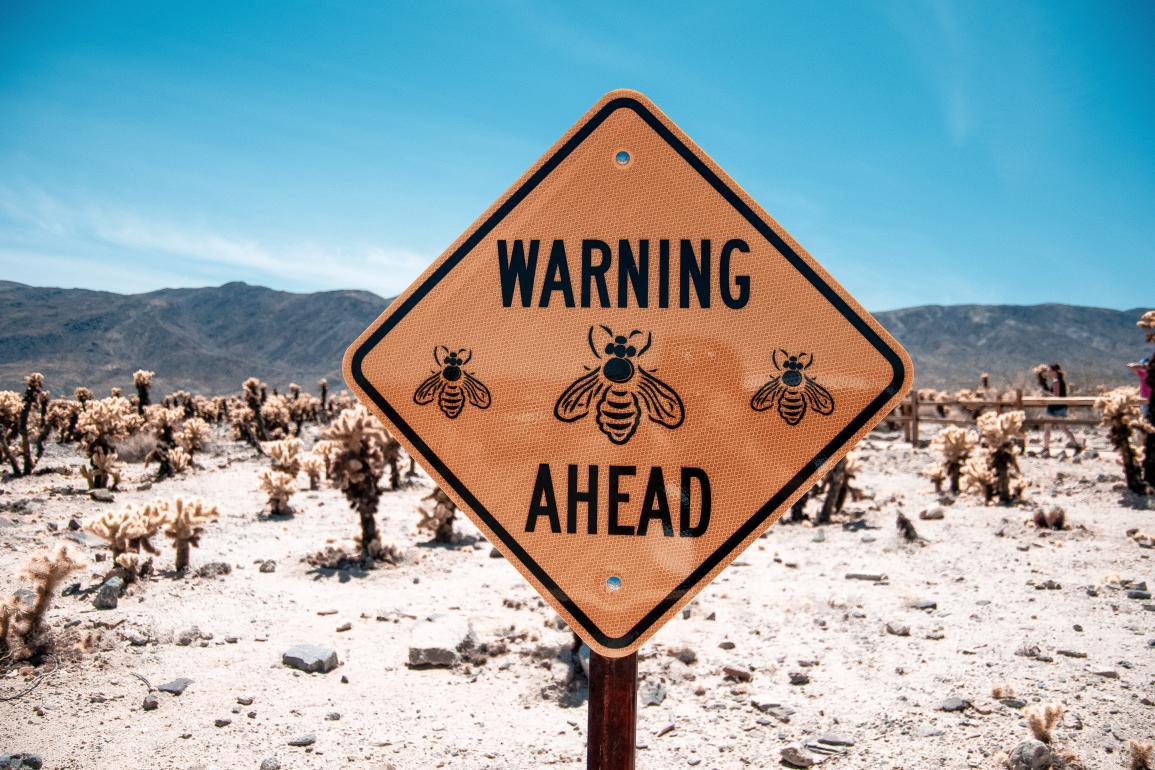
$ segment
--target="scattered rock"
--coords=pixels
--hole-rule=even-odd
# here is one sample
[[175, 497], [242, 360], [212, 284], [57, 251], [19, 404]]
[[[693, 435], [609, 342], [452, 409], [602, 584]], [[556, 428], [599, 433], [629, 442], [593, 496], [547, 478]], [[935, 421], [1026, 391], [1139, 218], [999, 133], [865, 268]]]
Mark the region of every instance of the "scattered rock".
[[883, 582], [887, 580], [887, 576], [883, 574], [857, 573], [847, 573], [844, 579], [851, 580], [857, 580], [871, 582]]
[[658, 706], [665, 700], [667, 692], [665, 687], [660, 681], [648, 679], [640, 685], [638, 692], [638, 696], [640, 703], [644, 706]]
[[418, 622], [411, 628], [408, 663], [409, 667], [452, 667], [462, 659], [462, 655], [477, 647], [477, 638], [468, 620], [463, 616], [443, 614], [436, 614]]
[[[265, 560], [260, 563], [259, 570], [260, 573], [274, 573], [276, 570], [276, 561], [269, 559], [271, 560]], [[276, 762], [276, 760], [272, 760], [270, 761]]]
[[231, 719], [225, 718], [219, 718], [214, 720], [214, 726], [218, 728], [226, 727], [231, 724]]
[[146, 711], [156, 710], [159, 706], [159, 699], [155, 694], [149, 693], [144, 698], [142, 702], [142, 709]]
[[726, 666], [722, 668], [725, 678], [734, 680], [738, 682], [749, 682], [752, 678], [752, 672], [746, 668], [734, 666]]
[[275, 758], [270, 757], [263, 760], [261, 763], [259, 770], [281, 770], [281, 763]]
[[1012, 770], [1048, 770], [1052, 765], [1052, 757], [1049, 747], [1040, 741], [1033, 739], [1027, 739], [1016, 745], [1011, 751], [1007, 766]]
[[855, 745], [855, 741], [851, 738], [842, 734], [832, 732], [823, 734], [818, 740], [821, 743], [833, 746], [840, 746], [851, 747]]
[[193, 643], [202, 639], [202, 634], [199, 627], [195, 626], [189, 626], [178, 631], [175, 637], [175, 643], [179, 646], [189, 646]]
[[186, 678], [177, 678], [172, 681], [162, 684], [157, 687], [157, 691], [169, 693], [175, 696], [180, 696], [193, 680]]
[[788, 766], [798, 768], [810, 768], [817, 763], [817, 759], [802, 748], [797, 746], [788, 746], [781, 749], [780, 754], [782, 762]]
[[904, 624], [893, 622], [888, 622], [886, 625], [886, 631], [888, 634], [902, 637], [910, 637], [910, 627]]
[[491, 547], [490, 554], [489, 552], [489, 557], [495, 559], [500, 559], [504, 558], [503, 554], [495, 547]]
[[679, 646], [667, 649], [667, 653], [687, 665], [695, 663], [697, 659], [696, 651], [688, 645]]
[[308, 644], [301, 644], [291, 648], [282, 654], [282, 663], [286, 666], [310, 673], [327, 673], [337, 667], [339, 662], [337, 654], [334, 650], [316, 645]]
[[1147, 600], [1151, 599], [1151, 594], [1148, 590], [1133, 589], [1128, 591], [1127, 598], [1137, 600]]
[[943, 520], [945, 515], [944, 509], [940, 506], [935, 506], [919, 513], [919, 518], [923, 520]]
[[248, 706], [252, 704], [255, 700], [252, 695], [245, 694], [237, 697], [236, 701], [239, 705]]
[[337, 627], [336, 631], [340, 633], [340, 632], [344, 632], [348, 631], [352, 629], [352, 622], [346, 622]]
[[328, 721], [338, 721], [342, 718], [340, 712], [333, 711], [327, 713], [325, 719]]
[[0, 754], [0, 768], [16, 770], [42, 770], [43, 764], [42, 758], [38, 755], [27, 753], [17, 753], [15, 754]]
[[1057, 649], [1056, 654], [1072, 658], [1088, 658], [1087, 653], [1073, 650]]
[[950, 697], [943, 701], [941, 705], [941, 710], [948, 712], [959, 712], [964, 710], [971, 705], [969, 701], [956, 697]]
[[209, 562], [198, 568], [195, 573], [197, 577], [206, 578], [215, 578], [221, 576], [230, 574], [232, 569], [230, 564], [222, 562]]
[[103, 582], [96, 596], [93, 600], [93, 604], [94, 608], [102, 610], [115, 609], [118, 605], [118, 600], [124, 585], [123, 580], [118, 576], [112, 576]]
[[90, 498], [97, 502], [106, 503], [110, 503], [114, 502], [115, 498], [112, 492], [107, 489], [95, 489], [90, 492]]
[[1103, 670], [1094, 672], [1096, 676], [1111, 679], [1118, 679], [1119, 675], [1117, 671], [1113, 670]]
[[788, 674], [790, 685], [800, 686], [809, 684], [811, 680], [809, 675], [804, 672], [791, 672]]
[[292, 739], [288, 741], [288, 745], [298, 747], [305, 747], [313, 745], [316, 741], [316, 736], [313, 734], [305, 734]]
[[943, 735], [944, 731], [940, 728], [928, 725], [924, 725], [919, 728], [918, 734], [922, 737], [938, 737]]
[[1026, 701], [1018, 698], [1010, 697], [1000, 699], [1000, 703], [1009, 708], [1018, 709], [1023, 709], [1027, 705]]
[[935, 600], [927, 599], [922, 599], [914, 601], [911, 606], [915, 609], [920, 610], [933, 610], [937, 609], [937, 603]]

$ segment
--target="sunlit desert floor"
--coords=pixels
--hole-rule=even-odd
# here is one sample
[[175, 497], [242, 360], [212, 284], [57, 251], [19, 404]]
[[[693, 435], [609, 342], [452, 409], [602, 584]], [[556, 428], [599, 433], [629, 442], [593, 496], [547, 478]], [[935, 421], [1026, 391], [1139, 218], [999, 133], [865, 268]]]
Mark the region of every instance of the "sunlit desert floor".
[[[382, 497], [383, 539], [401, 547], [403, 563], [364, 572], [319, 572], [301, 560], [330, 542], [351, 542], [357, 521], [338, 490], [299, 491], [291, 520], [266, 520], [256, 475], [264, 463], [245, 446], [221, 440], [186, 476], [148, 486], [152, 469], [131, 465], [113, 504], [88, 499], [76, 447], [51, 446], [35, 477], [0, 482], [0, 586], [18, 587], [17, 573], [35, 547], [75, 541], [90, 566], [71, 579], [94, 588], [108, 566], [103, 542], [67, 526], [111, 506], [191, 494], [219, 504], [222, 514], [192, 554], [192, 567], [223, 561], [233, 569], [221, 577], [175, 577], [167, 542], [156, 561], [161, 573], [133, 586], [115, 610], [96, 610], [91, 591], [57, 598], [49, 616], [60, 654], [38, 669], [17, 668], [0, 680], [0, 696], [27, 695], [0, 702], [0, 751], [40, 754], [47, 769], [323, 768], [500, 768], [583, 767], [586, 720], [584, 675], [570, 653], [573, 635], [467, 521], [459, 520], [457, 544], [437, 547], [417, 527], [416, 503], [431, 490], [428, 478]], [[867, 525], [776, 525], [641, 651], [641, 693], [637, 730], [638, 768], [778, 766], [783, 749], [835, 733], [850, 743], [818, 758], [829, 768], [995, 767], [994, 755], [1028, 736], [1022, 705], [1058, 702], [1067, 707], [1053, 741], [1077, 753], [1089, 768], [1127, 767], [1127, 741], [1155, 735], [1155, 606], [1139, 584], [1155, 584], [1152, 555], [1124, 534], [1131, 528], [1155, 531], [1155, 507], [1121, 490], [1121, 472], [1103, 439], [1091, 433], [1092, 457], [1022, 458], [1030, 502], [1065, 508], [1069, 530], [1042, 533], [1029, 523], [1032, 508], [986, 506], [970, 495], [942, 503], [922, 471], [933, 455], [888, 434], [874, 434], [860, 448], [866, 466], [856, 483], [872, 497], [847, 505]], [[407, 667], [410, 628], [434, 612], [468, 617], [489, 655], [449, 669]], [[300, 642], [332, 647], [341, 664], [329, 674], [307, 674], [282, 665], [281, 653]], [[141, 709], [148, 688], [183, 676], [193, 681], [179, 697], [161, 692], [156, 710]], [[924, 543], [904, 543], [894, 526], [898, 511], [912, 518]], [[919, 514], [940, 504], [944, 518], [924, 521]], [[995, 685], [1015, 690], [1006, 703], [992, 696]], [[726, 675], [725, 667], [750, 672], [749, 682]], [[846, 578], [849, 572], [886, 577], [876, 582]], [[311, 746], [288, 745], [311, 734]]]

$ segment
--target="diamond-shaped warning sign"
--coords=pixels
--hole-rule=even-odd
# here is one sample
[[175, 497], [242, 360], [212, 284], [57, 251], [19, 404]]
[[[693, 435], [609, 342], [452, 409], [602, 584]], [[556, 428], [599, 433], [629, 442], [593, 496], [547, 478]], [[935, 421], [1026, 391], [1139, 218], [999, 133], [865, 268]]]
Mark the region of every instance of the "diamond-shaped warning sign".
[[643, 95], [617, 90], [603, 98], [364, 332], [345, 355], [345, 379], [494, 543], [592, 648], [609, 657], [631, 653], [686, 603], [893, 408], [908, 389], [913, 370], [906, 352], [802, 248]]

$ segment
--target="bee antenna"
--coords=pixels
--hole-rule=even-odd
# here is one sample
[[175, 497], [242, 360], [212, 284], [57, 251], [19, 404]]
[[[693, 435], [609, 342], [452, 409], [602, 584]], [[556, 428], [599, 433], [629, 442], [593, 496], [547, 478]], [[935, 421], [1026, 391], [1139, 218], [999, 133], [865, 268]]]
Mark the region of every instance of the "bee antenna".
[[781, 367], [777, 360], [777, 351], [772, 351], [772, 361], [776, 369], [781, 369]]
[[808, 369], [813, 364], [814, 360], [814, 354], [809, 352], [807, 362], [804, 367], [804, 368]]
[[439, 357], [438, 352], [440, 350], [444, 350], [446, 355], [448, 355], [449, 351], [447, 347], [442, 345], [437, 345], [433, 350], [433, 356], [436, 362], [439, 366], [443, 365], [443, 357]]
[[[593, 337], [594, 326], [590, 326], [588, 334], [588, 343], [591, 350], [598, 359], [601, 360], [601, 355], [596, 348], [594, 344]], [[607, 332], [612, 334], [608, 328], [603, 325], [600, 327]]]
[[463, 366], [469, 362], [472, 357], [472, 353], [471, 349], [463, 348], [458, 351], [459, 353], [464, 352], [466, 355], [465, 359], [462, 361], [461, 366]]
[[[647, 340], [645, 344], [639, 351], [637, 354], [638, 358], [645, 353], [650, 347], [652, 343], [652, 332], [647, 333]], [[631, 338], [633, 335], [631, 333]]]

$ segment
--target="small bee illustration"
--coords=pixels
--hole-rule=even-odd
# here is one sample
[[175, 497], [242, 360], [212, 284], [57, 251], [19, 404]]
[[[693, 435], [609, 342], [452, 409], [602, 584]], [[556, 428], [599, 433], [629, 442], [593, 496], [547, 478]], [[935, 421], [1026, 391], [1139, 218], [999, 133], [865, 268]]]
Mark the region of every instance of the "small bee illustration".
[[[684, 418], [684, 409], [681, 399], [674, 390], [636, 362], [651, 346], [653, 333], [647, 333], [647, 339], [640, 349], [632, 341], [644, 333], [636, 329], [628, 335], [615, 335], [609, 327], [603, 325], [590, 328], [587, 338], [589, 346], [596, 358], [605, 363], [589, 370], [566, 388], [555, 404], [555, 416], [562, 422], [573, 422], [585, 416], [596, 402], [596, 420], [598, 427], [614, 444], [621, 445], [629, 441], [639, 426], [643, 413], [652, 421], [670, 429], [680, 427]], [[595, 329], [599, 330], [599, 341], [595, 343]]]
[[450, 419], [456, 418], [462, 411], [466, 399], [475, 406], [481, 409], [487, 409], [491, 403], [491, 395], [487, 387], [471, 374], [465, 371], [464, 367], [472, 358], [472, 351], [464, 348], [451, 352], [447, 347], [439, 345], [433, 349], [433, 358], [440, 368], [422, 382], [414, 394], [414, 402], [420, 405], [428, 404], [437, 399], [439, 409]]
[[[797, 425], [806, 414], [808, 407], [823, 415], [832, 414], [834, 407], [834, 401], [830, 393], [811, 376], [803, 373], [814, 363], [813, 353], [801, 353], [791, 356], [784, 348], [771, 354], [774, 366], [782, 374], [773, 376], [756, 392], [751, 401], [751, 407], [756, 411], [765, 411], [777, 402], [778, 413], [790, 426]], [[780, 365], [776, 353], [781, 351], [786, 360]]]

